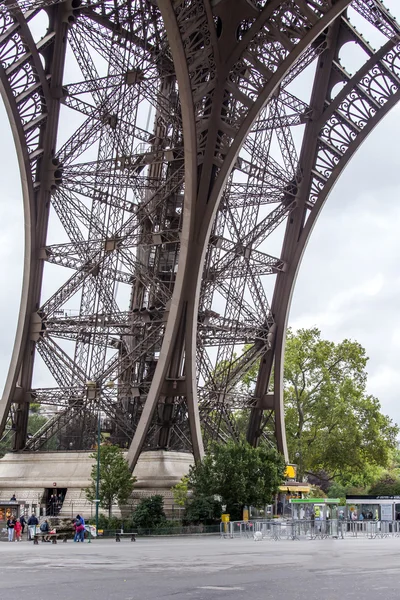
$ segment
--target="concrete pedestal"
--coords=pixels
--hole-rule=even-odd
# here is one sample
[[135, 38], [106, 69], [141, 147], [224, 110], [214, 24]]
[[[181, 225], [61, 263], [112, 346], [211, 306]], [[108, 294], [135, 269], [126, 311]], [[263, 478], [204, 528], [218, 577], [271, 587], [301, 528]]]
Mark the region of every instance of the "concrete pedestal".
[[[89, 486], [91, 469], [94, 461], [90, 456], [91, 452], [51, 452], [47, 453], [7, 453], [0, 461], [0, 500], [8, 501], [15, 492], [18, 501], [31, 507], [40, 505], [46, 488], [60, 489], [65, 487], [67, 491], [61, 513], [62, 517], [79, 512], [89, 517], [93, 512], [93, 505], [86, 500], [84, 489]], [[130, 505], [136, 504], [140, 498], [156, 494], [163, 494], [166, 511], [171, 511], [173, 502], [171, 488], [188, 472], [190, 465], [194, 462], [192, 454], [179, 452], [151, 451], [142, 454], [134, 471], [137, 481]], [[122, 507], [115, 507], [115, 517]]]

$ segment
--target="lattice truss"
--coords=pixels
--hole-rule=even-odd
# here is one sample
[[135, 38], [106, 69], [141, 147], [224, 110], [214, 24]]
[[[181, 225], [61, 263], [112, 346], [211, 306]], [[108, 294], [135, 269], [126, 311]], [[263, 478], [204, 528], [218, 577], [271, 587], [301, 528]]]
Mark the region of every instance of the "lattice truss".
[[[285, 451], [279, 372], [271, 381], [271, 369], [283, 338], [295, 274], [308, 233], [338, 175], [367, 134], [398, 99], [400, 74], [399, 25], [378, 0], [308, 0], [211, 2], [200, 0], [63, 1], [25, 1], [0, 4], [0, 74], [3, 96], [15, 134], [24, 187], [30, 266], [25, 275], [20, 331], [1, 407], [1, 427], [17, 450], [44, 450], [53, 437], [59, 449], [89, 449], [94, 442], [98, 412], [112, 440], [127, 448], [132, 442], [132, 465], [142, 449], [192, 450], [200, 457], [202, 440], [193, 441], [198, 419], [204, 441], [238, 438], [245, 420], [249, 442], [276, 437], [280, 450]], [[53, 409], [48, 423], [33, 436], [27, 435], [27, 417], [31, 401]], [[243, 375], [260, 362], [256, 386], [244, 388]], [[344, 50], [349, 41], [357, 48], [358, 64]], [[375, 50], [358, 31], [373, 35]], [[189, 352], [190, 335], [196, 345]]]

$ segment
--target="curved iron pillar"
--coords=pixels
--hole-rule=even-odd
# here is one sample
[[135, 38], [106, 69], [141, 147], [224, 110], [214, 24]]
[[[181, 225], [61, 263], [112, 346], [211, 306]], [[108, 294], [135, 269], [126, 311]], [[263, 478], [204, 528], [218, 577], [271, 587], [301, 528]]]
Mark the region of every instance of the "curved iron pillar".
[[25, 229], [25, 253], [21, 302], [15, 343], [8, 375], [0, 405], [0, 431], [3, 432], [13, 403], [16, 407], [12, 415], [12, 426], [15, 431], [14, 450], [21, 450], [25, 443], [29, 404], [28, 391], [31, 387], [34, 359], [34, 347], [39, 332], [35, 330], [39, 321], [35, 317], [39, 308], [43, 273], [43, 260], [39, 260], [39, 252], [46, 242], [52, 180], [54, 152], [57, 132], [60, 100], [56, 93], [62, 82], [66, 27], [67, 29], [65, 6], [57, 6], [49, 9], [49, 29], [47, 37], [38, 44], [34, 42], [28, 23], [39, 11], [33, 10], [24, 15], [17, 9], [13, 9], [12, 14], [3, 12], [2, 39], [0, 54], [0, 89], [10, 122], [16, 147], [20, 170], [24, 207]]
[[[191, 183], [194, 157], [197, 152], [199, 168], [196, 195], [191, 185], [185, 197], [186, 218], [192, 221], [185, 229], [192, 235], [184, 240], [184, 249], [188, 243], [188, 252], [181, 252], [171, 307], [179, 309], [170, 312], [159, 361], [139, 424], [128, 455], [131, 466], [135, 465], [141, 451], [155, 408], [161, 397], [163, 401], [173, 403], [174, 393], [171, 382], [180, 380], [181, 392], [187, 399], [192, 415], [191, 435], [195, 460], [202, 459], [202, 446], [198, 415], [196, 364], [197, 326], [202, 277], [208, 243], [222, 193], [244, 141], [262, 109], [304, 51], [348, 5], [347, 1], [338, 2], [319, 19], [304, 31], [297, 44], [284, 53], [270, 77], [266, 77], [263, 87], [255, 98], [248, 98], [248, 108], [236, 122], [226, 137], [224, 151], [218, 138], [224, 126], [224, 115], [227, 95], [236, 95], [229, 88], [229, 82], [253, 37], [258, 35], [262, 28], [272, 28], [280, 2], [270, 2], [259, 13], [246, 2], [224, 3], [213, 14], [210, 6], [205, 9], [200, 5], [194, 9], [174, 8], [171, 0], [164, 0], [159, 3], [171, 49], [178, 81], [182, 107], [191, 106], [183, 112], [185, 155], [190, 161], [186, 166], [185, 173]], [[194, 15], [204, 38], [209, 37], [210, 42], [203, 41], [203, 60], [198, 63], [203, 70], [205, 60], [212, 65], [214, 82], [207, 90], [207, 95], [212, 89], [212, 106], [208, 123], [206, 146], [203, 154], [199, 148], [199, 134], [193, 140], [196, 130], [196, 115], [192, 108], [199, 93], [193, 81], [198, 82], [192, 73], [192, 82], [189, 70], [193, 55], [193, 46], [187, 40], [187, 34]], [[252, 18], [254, 22], [240, 41], [235, 33], [243, 20]], [[213, 17], [220, 19], [223, 35], [218, 39]], [[279, 449], [286, 454], [286, 443], [279, 443]], [[177, 368], [172, 367], [175, 357], [179, 357]], [[182, 370], [185, 351], [185, 372]], [[264, 72], [257, 75], [262, 79]]]
[[[274, 364], [274, 388], [275, 434], [280, 449], [285, 447], [284, 411], [283, 402], [283, 369], [286, 331], [293, 291], [303, 255], [313, 228], [328, 196], [343, 170], [372, 130], [400, 99], [400, 29], [393, 20], [393, 36], [379, 51], [374, 52], [365, 40], [351, 27], [346, 19], [342, 18], [332, 25], [329, 31], [327, 48], [318, 61], [311, 102], [312, 116], [306, 127], [299, 164], [300, 177], [295, 206], [288, 221], [281, 256], [287, 266], [286, 270], [278, 274], [271, 307], [276, 322], [276, 334], [273, 349], [263, 357], [257, 381], [256, 398], [262, 398], [266, 393]], [[339, 53], [344, 44], [353, 41], [360, 45], [370, 57], [352, 78], [340, 66]], [[252, 411], [248, 432], [248, 441], [256, 445], [262, 433], [262, 409], [255, 407]], [[340, 82], [344, 86], [335, 98], [331, 97], [332, 90]]]

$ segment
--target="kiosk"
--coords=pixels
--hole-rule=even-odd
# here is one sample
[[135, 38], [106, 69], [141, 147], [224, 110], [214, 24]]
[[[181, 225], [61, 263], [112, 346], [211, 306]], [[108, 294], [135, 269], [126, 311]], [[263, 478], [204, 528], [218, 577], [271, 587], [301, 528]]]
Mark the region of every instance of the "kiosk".
[[6, 534], [6, 526], [8, 518], [13, 515], [15, 518], [19, 518], [20, 514], [20, 506], [18, 502], [8, 501], [10, 502], [0, 502], [0, 534]]
[[363, 520], [390, 521], [400, 520], [400, 495], [391, 496], [355, 495], [346, 495], [347, 518], [350, 520], [360, 520], [360, 514]]
[[338, 506], [341, 500], [337, 498], [303, 498], [301, 499], [290, 499], [289, 502], [291, 506], [291, 515], [293, 520], [297, 520], [301, 519], [310, 520], [313, 518], [317, 521], [333, 519], [337, 519]]

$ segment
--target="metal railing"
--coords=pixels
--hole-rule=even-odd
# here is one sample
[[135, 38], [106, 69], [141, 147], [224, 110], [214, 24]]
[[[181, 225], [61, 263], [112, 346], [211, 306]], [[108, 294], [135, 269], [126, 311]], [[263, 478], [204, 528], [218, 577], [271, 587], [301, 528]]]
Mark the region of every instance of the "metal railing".
[[393, 537], [400, 537], [400, 521], [382, 521], [370, 520], [358, 521], [333, 519], [331, 520], [271, 520], [235, 521], [220, 524], [220, 536], [227, 538], [253, 538], [257, 540], [311, 540], [332, 538], [338, 539], [362, 537], [371, 539]]

